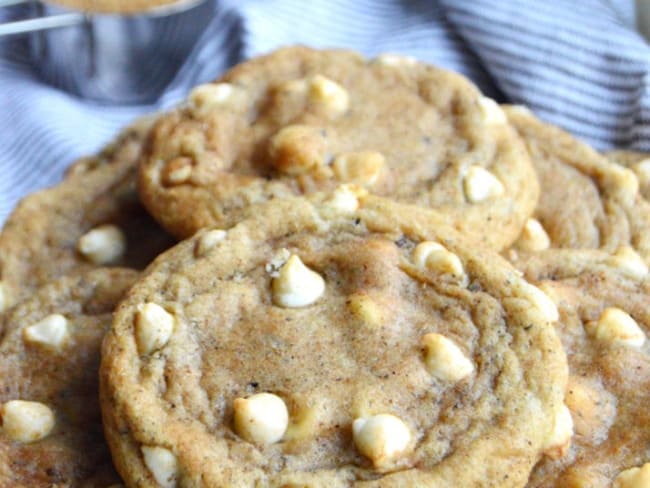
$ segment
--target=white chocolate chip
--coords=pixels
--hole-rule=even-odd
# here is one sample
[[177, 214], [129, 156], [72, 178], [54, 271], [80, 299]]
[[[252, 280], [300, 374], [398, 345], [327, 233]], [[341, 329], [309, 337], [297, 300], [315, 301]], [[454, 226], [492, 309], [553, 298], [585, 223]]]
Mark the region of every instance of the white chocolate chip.
[[413, 66], [417, 64], [417, 59], [411, 56], [408, 56], [390, 53], [385, 53], [378, 56], [375, 61], [379, 64], [386, 66], [394, 67], [409, 66]]
[[527, 288], [529, 292], [529, 297], [534, 305], [541, 311], [545, 320], [551, 322], [556, 322], [559, 318], [559, 313], [556, 305], [551, 298], [540, 289], [532, 285]]
[[612, 488], [650, 488], [650, 463], [645, 463], [643, 466], [630, 468], [620, 472], [613, 482]]
[[226, 106], [232, 103], [235, 97], [236, 89], [232, 84], [226, 83], [217, 83], [215, 84], [209, 84], [199, 85], [190, 92], [188, 99], [189, 108], [192, 114], [198, 118], [203, 118], [210, 114], [214, 109]]
[[639, 254], [630, 247], [628, 246], [622, 246], [609, 258], [608, 262], [630, 277], [638, 279], [642, 278], [648, 274], [648, 267]]
[[4, 311], [8, 308], [8, 299], [6, 296], [5, 289], [5, 285], [0, 280], [0, 313]]
[[169, 340], [173, 332], [175, 321], [175, 317], [159, 305], [149, 302], [138, 307], [138, 311], [136, 317], [136, 338], [139, 354], [148, 354], [165, 346]]
[[212, 229], [203, 234], [199, 239], [197, 243], [196, 252], [197, 256], [203, 256], [210, 250], [226, 238], [227, 234], [226, 230], [216, 229]]
[[310, 79], [309, 88], [309, 97], [311, 102], [324, 106], [330, 111], [338, 115], [347, 111], [349, 106], [349, 94], [341, 85], [321, 75], [315, 75]]
[[312, 304], [320, 298], [324, 292], [325, 288], [325, 283], [322, 277], [317, 273], [305, 266], [297, 255], [291, 255], [284, 265], [278, 271], [278, 276], [272, 280], [273, 300], [275, 304], [283, 307], [294, 308], [307, 306]]
[[543, 320], [550, 322], [556, 322], [559, 318], [559, 313], [556, 305], [550, 297], [539, 288], [523, 280], [518, 280], [514, 287], [523, 294], [526, 299], [541, 313]]
[[412, 258], [416, 266], [424, 270], [431, 270], [435, 272], [449, 274], [461, 277], [465, 276], [464, 270], [461, 262], [457, 255], [449, 251], [439, 243], [429, 241], [425, 241], [417, 245], [412, 254]]
[[90, 262], [101, 265], [108, 264], [114, 264], [122, 258], [126, 250], [126, 238], [123, 232], [117, 226], [108, 224], [94, 228], [79, 239], [77, 246], [80, 253]]
[[473, 373], [474, 367], [470, 359], [466, 357], [462, 351], [454, 342], [442, 335], [435, 333], [429, 333], [422, 337], [422, 343], [425, 349], [425, 363], [428, 371], [440, 380], [457, 382], [467, 377]]
[[360, 453], [370, 459], [376, 467], [381, 467], [389, 464], [405, 452], [411, 442], [411, 434], [407, 425], [399, 418], [390, 414], [381, 414], [366, 418], [356, 418], [353, 423], [353, 436], [355, 444]]
[[337, 188], [332, 195], [328, 203], [332, 206], [346, 213], [351, 213], [359, 208], [359, 200], [355, 194], [346, 188]]
[[639, 190], [639, 181], [635, 173], [631, 170], [612, 163], [610, 166], [612, 181], [608, 183], [608, 190], [617, 195], [620, 200], [629, 205], [633, 204]]
[[633, 168], [633, 170], [636, 174], [639, 179], [643, 184], [647, 184], [650, 180], [650, 159], [644, 159], [636, 164]]
[[502, 183], [491, 173], [485, 169], [479, 166], [472, 166], [467, 171], [463, 179], [463, 185], [465, 196], [470, 203], [478, 203], [502, 195], [505, 191]]
[[507, 123], [507, 118], [504, 112], [499, 105], [499, 104], [492, 99], [488, 97], [482, 96], [479, 100], [479, 105], [483, 119], [487, 124], [503, 124]]
[[511, 105], [509, 108], [510, 112], [517, 114], [526, 116], [530, 116], [534, 115], [530, 108], [524, 105]]
[[547, 249], [550, 247], [550, 238], [539, 221], [531, 218], [527, 220], [521, 233], [516, 243], [517, 248], [528, 251], [539, 251]]
[[271, 444], [281, 440], [288, 426], [288, 410], [283, 400], [274, 394], [266, 393], [259, 393], [247, 398], [236, 398], [233, 404], [234, 412], [234, 426], [237, 433], [243, 438], [251, 442], [259, 444]]
[[600, 341], [611, 344], [618, 344], [631, 347], [641, 347], [644, 343], [646, 338], [643, 332], [635, 320], [629, 314], [618, 308], [611, 307], [604, 310], [596, 323], [591, 323], [587, 324], [587, 329], [590, 334]]
[[161, 176], [163, 184], [167, 186], [173, 186], [181, 184], [187, 181], [191, 177], [193, 170], [192, 159], [183, 155], [182, 157], [177, 157], [168, 162], [162, 170]]
[[552, 459], [557, 459], [564, 456], [568, 451], [574, 431], [573, 428], [573, 421], [569, 409], [563, 404], [559, 409], [555, 416], [553, 430], [547, 441], [545, 448], [545, 454]]
[[4, 404], [2, 408], [2, 429], [5, 434], [12, 439], [20, 442], [27, 443], [37, 441], [47, 436], [53, 428], [55, 423], [54, 414], [50, 408], [42, 403], [36, 402], [17, 400], [13, 400]]
[[268, 151], [271, 163], [277, 170], [290, 175], [299, 175], [325, 164], [328, 151], [327, 142], [323, 132], [317, 127], [300, 124], [296, 124], [283, 127], [270, 138]]
[[329, 199], [325, 203], [329, 206], [343, 213], [351, 213], [357, 210], [360, 205], [359, 199], [367, 195], [367, 191], [364, 189], [353, 184], [343, 184], [338, 187], [331, 195]]
[[435, 242], [429, 241], [424, 241], [416, 246], [413, 252], [412, 257], [414, 264], [418, 267], [422, 269], [427, 269], [427, 259], [430, 254], [434, 252], [446, 251], [446, 248], [441, 244]]
[[173, 488], [177, 485], [178, 463], [176, 456], [168, 449], [156, 446], [141, 446], [141, 450], [145, 464], [157, 483], [163, 488]]
[[385, 164], [385, 159], [382, 154], [374, 151], [360, 151], [362, 152], [345, 153], [337, 156], [332, 165], [336, 177], [340, 180], [367, 186], [371, 186], [376, 183]]
[[28, 327], [23, 330], [23, 338], [25, 342], [50, 347], [56, 350], [60, 350], [68, 337], [68, 321], [63, 315], [57, 314], [52, 314], [47, 316], [38, 322]]

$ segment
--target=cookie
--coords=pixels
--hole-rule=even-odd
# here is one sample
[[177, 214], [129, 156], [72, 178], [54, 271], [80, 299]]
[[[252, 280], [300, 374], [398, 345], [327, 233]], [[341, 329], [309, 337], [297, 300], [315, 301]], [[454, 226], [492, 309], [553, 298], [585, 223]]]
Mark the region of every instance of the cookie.
[[89, 156], [80, 158], [71, 164], [67, 169], [65, 173], [65, 177], [76, 176], [90, 171], [104, 165], [111, 164], [122, 161], [137, 161], [148, 133], [155, 121], [155, 115], [151, 115], [141, 117], [126, 127], [121, 130], [119, 134], [96, 154]]
[[7, 487], [97, 486], [106, 487], [120, 481], [111, 464], [110, 455], [102, 433], [101, 415], [98, 403], [98, 381], [97, 374], [101, 341], [111, 322], [111, 314], [117, 302], [137, 277], [137, 272], [125, 269], [95, 269], [75, 276], [64, 277], [41, 288], [0, 317], [0, 485]]
[[163, 250], [171, 246], [173, 241], [147, 213], [139, 202], [136, 187], [136, 163], [142, 141], [143, 126], [138, 125], [127, 130], [118, 141], [97, 157], [84, 159], [74, 164], [63, 182], [52, 188], [37, 192], [24, 198], [10, 216], [0, 234], [0, 311], [19, 301], [36, 288], [68, 272], [89, 269], [106, 265], [119, 265], [141, 269]]
[[522, 486], [542, 452], [552, 453], [570, 441], [570, 427], [563, 422], [566, 363], [552, 325], [558, 311], [541, 291], [526, 282], [499, 256], [477, 251], [443, 223], [447, 217], [422, 214], [412, 207], [398, 206], [378, 197], [358, 197], [347, 186], [317, 204], [298, 197], [279, 200], [229, 230], [206, 229], [160, 256], [117, 309], [113, 325], [103, 345], [99, 387], [106, 432], [116, 466], [126, 482], [139, 486], [421, 486]]
[[370, 61], [351, 51], [322, 51], [292, 46], [242, 64], [225, 74], [218, 82], [197, 87], [190, 93], [186, 104], [162, 117], [155, 126], [141, 166], [139, 185], [144, 205], [165, 228], [178, 237], [186, 237], [206, 226], [230, 227], [250, 213], [250, 207], [273, 199], [332, 190], [342, 183], [357, 184], [378, 195], [445, 212], [455, 227], [494, 249], [502, 249], [514, 240], [536, 204], [538, 188], [534, 172], [521, 142], [508, 125], [500, 108], [463, 77], [405, 58], [386, 55]]
[[75, 9], [93, 13], [108, 13], [133, 14], [146, 12], [160, 7], [169, 6], [175, 3], [189, 3], [194, 0], [157, 0], [51, 0], [51, 3], [56, 4]]
[[629, 168], [634, 172], [639, 180], [641, 193], [646, 200], [650, 200], [650, 154], [641, 152], [622, 150], [618, 150], [605, 153], [605, 156], [611, 161]]
[[571, 447], [562, 458], [554, 461], [546, 459], [535, 468], [529, 483], [530, 487], [563, 487], [618, 488], [647, 486], [650, 458], [648, 447], [650, 443], [650, 349], [647, 339], [650, 328], [650, 281], [647, 267], [641, 258], [629, 248], [623, 248], [615, 255], [595, 250], [548, 250], [521, 257], [515, 264], [552, 298], [558, 307], [560, 316], [557, 329], [567, 354], [569, 365], [569, 378], [565, 400], [573, 419], [575, 433]]
[[593, 149], [557, 127], [544, 123], [524, 107], [505, 107], [505, 111], [511, 124], [516, 128], [526, 143], [538, 176], [541, 188], [539, 202], [533, 218], [527, 222], [515, 247], [525, 250], [542, 250], [549, 247], [568, 248], [600, 249], [612, 252], [621, 246], [630, 245], [640, 253], [646, 261], [650, 263], [650, 205], [639, 193], [639, 182], [633, 171], [612, 163]]

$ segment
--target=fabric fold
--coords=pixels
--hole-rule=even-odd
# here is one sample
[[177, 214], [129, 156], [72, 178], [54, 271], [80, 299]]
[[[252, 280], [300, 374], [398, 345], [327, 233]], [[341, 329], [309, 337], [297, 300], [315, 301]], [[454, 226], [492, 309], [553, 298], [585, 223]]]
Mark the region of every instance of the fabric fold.
[[519, 0], [504, 2], [496, 0], [441, 0], [449, 20], [479, 59], [510, 102], [525, 104], [544, 120], [559, 125], [599, 149], [622, 147], [650, 151], [650, 89], [648, 74], [650, 70], [650, 47], [638, 33], [625, 24], [609, 3], [601, 0], [538, 2]]

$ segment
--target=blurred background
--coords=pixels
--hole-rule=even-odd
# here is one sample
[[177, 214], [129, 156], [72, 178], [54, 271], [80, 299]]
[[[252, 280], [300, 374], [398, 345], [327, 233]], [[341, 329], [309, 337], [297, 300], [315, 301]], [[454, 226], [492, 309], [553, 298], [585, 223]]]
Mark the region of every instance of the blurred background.
[[[99, 0], [71, 0], [91, 8], [89, 12], [36, 1], [0, 0], [0, 80], [0, 224], [23, 194], [57, 182], [65, 168], [77, 157], [93, 153], [136, 117], [168, 108], [181, 101], [192, 86], [214, 79], [236, 62], [271, 50], [282, 45], [300, 43], [316, 47], [341, 47], [355, 49], [370, 57], [387, 52], [403, 54], [465, 74], [488, 95], [502, 102], [527, 104], [539, 117], [561, 126], [600, 149], [629, 148], [650, 151], [650, 47], [637, 29], [636, 12], [650, 11], [650, 0], [552, 0], [544, 2], [529, 0], [336, 0], [303, 2], [298, 0], [162, 0], [165, 5], [124, 15], [96, 12]], [[44, 22], [55, 28], [17, 34], [44, 26]]]

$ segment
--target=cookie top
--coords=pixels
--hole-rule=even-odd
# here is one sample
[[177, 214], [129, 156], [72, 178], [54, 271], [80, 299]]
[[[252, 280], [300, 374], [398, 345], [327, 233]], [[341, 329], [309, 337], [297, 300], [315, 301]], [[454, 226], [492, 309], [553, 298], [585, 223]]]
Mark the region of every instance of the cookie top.
[[280, 200], [227, 231], [217, 229], [203, 230], [159, 257], [119, 307], [103, 348], [100, 389], [107, 437], [118, 470], [125, 480], [143, 486], [306, 486], [472, 486], [521, 486], [543, 451], [552, 452], [569, 441], [570, 432], [562, 423], [566, 362], [552, 324], [558, 311], [545, 295], [522, 279], [500, 256], [475, 251], [444, 223], [446, 216], [437, 217], [375, 197], [357, 198], [347, 187], [317, 204], [297, 197]]
[[647, 340], [650, 329], [650, 281], [647, 267], [638, 255], [628, 247], [615, 255], [595, 250], [549, 250], [521, 257], [515, 264], [554, 300], [558, 307], [560, 316], [557, 329], [567, 354], [569, 365], [569, 378], [565, 400], [573, 419], [575, 433], [571, 447], [562, 458], [554, 461], [546, 459], [536, 467], [528, 484], [532, 487], [584, 487], [603, 488], [612, 486], [620, 488], [648, 486], [640, 481], [649, 474], [650, 466], [636, 470], [650, 461], [647, 447], [650, 443], [650, 345]]
[[83, 486], [107, 486], [120, 481], [111, 464], [110, 455], [102, 434], [101, 415], [98, 403], [98, 368], [101, 341], [111, 322], [111, 314], [116, 304], [138, 275], [135, 271], [116, 268], [98, 269], [59, 279], [41, 288], [0, 317], [0, 485], [18, 487]]
[[173, 241], [146, 212], [139, 201], [136, 189], [136, 163], [142, 141], [142, 126], [137, 126], [126, 131], [120, 138], [97, 157], [84, 159], [73, 164], [65, 180], [55, 187], [31, 194], [22, 200], [7, 220], [0, 234], [0, 311], [19, 301], [37, 287], [73, 270], [89, 269], [105, 265], [120, 265], [141, 269], [163, 250], [171, 246]]
[[155, 126], [141, 166], [140, 189], [144, 204], [167, 230], [183, 238], [206, 226], [230, 227], [248, 214], [250, 206], [278, 198], [332, 189], [343, 183], [358, 184], [375, 194], [424, 207], [434, 207], [447, 213], [454, 226], [493, 248], [500, 249], [512, 242], [536, 204], [538, 186], [527, 154], [499, 107], [465, 78], [407, 58], [386, 55], [370, 61], [351, 51], [320, 51], [302, 47], [290, 47], [236, 66], [215, 83], [198, 87], [191, 92], [185, 105], [163, 116]]
[[145, 12], [160, 7], [177, 3], [189, 3], [193, 0], [98, 0], [48, 0], [50, 3], [57, 4], [70, 8], [76, 9], [93, 13], [108, 13], [133, 14]]
[[650, 263], [650, 204], [639, 195], [639, 181], [632, 171], [610, 162], [602, 155], [562, 130], [539, 120], [525, 107], [504, 107], [509, 120], [525, 140], [539, 179], [541, 189], [539, 201], [533, 220], [527, 223], [516, 247], [526, 250], [539, 250], [550, 247], [600, 249], [612, 252], [621, 246], [630, 245], [640, 252], [646, 261]]
[[605, 153], [605, 156], [611, 161], [629, 168], [634, 172], [639, 180], [641, 193], [646, 200], [650, 200], [650, 154], [648, 153], [623, 150], [618, 150]]

